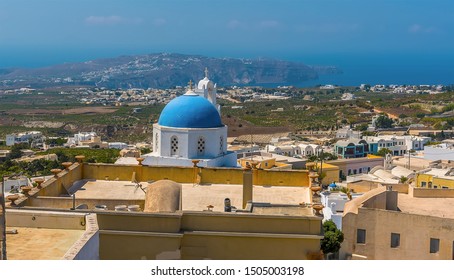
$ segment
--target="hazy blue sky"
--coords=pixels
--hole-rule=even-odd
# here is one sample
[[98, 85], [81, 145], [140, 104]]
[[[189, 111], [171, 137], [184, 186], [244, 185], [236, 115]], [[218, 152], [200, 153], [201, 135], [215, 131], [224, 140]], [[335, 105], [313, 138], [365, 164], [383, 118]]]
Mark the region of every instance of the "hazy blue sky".
[[379, 54], [391, 52], [395, 54], [433, 55], [452, 54], [454, 49], [454, 1], [428, 0], [372, 0], [281, 0], [277, 1], [257, 0], [210, 0], [186, 1], [168, 0], [164, 1], [142, 0], [119, 1], [113, 0], [28, 0], [0, 0], [0, 67], [13, 66], [34, 66], [127, 54], [138, 54], [158, 52], [174, 52], [215, 56], [250, 57], [266, 56], [288, 59], [327, 56], [346, 53]]

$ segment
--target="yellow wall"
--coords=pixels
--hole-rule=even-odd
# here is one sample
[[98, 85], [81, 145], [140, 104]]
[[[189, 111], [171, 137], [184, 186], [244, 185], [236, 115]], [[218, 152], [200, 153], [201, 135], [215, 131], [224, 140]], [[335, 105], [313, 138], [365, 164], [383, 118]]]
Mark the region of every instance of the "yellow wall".
[[263, 215], [205, 212], [188, 212], [163, 214], [103, 212], [98, 214], [98, 222], [100, 230], [100, 259], [107, 259], [251, 259], [307, 259], [320, 251], [321, 229], [321, 217], [292, 217], [276, 215], [268, 216]]
[[260, 160], [254, 159], [253, 160], [246, 158], [240, 158], [239, 161], [242, 168], [246, 168], [248, 164], [247, 164], [248, 162], [250, 166], [252, 166], [251, 163], [257, 163], [257, 168], [268, 169], [269, 169], [275, 166], [276, 164], [276, 159], [274, 158], [264, 159]]
[[[242, 184], [242, 176], [243, 170], [239, 168], [205, 168], [179, 167], [149, 166], [119, 165], [97, 164], [84, 164], [84, 178], [99, 179], [104, 179], [107, 175], [111, 181], [117, 178], [120, 180], [131, 180], [134, 171], [138, 181], [145, 181], [167, 179], [182, 183], [193, 183], [198, 176], [201, 183], [209, 183], [238, 184]], [[254, 185], [308, 186], [308, 172], [305, 170], [257, 170], [258, 174], [255, 178]]]
[[[333, 182], [338, 182], [340, 181], [339, 176], [339, 167], [327, 163], [323, 163], [322, 168], [322, 172], [327, 175], [323, 178], [322, 183], [325, 184], [329, 184]], [[316, 166], [317, 170], [320, 170], [321, 166], [322, 165], [318, 162], [317, 161]]]
[[431, 188], [434, 188], [434, 186], [437, 186], [437, 188], [447, 187], [450, 189], [454, 189], [454, 176], [452, 179], [435, 177], [433, 175], [427, 174], [417, 174], [416, 183], [416, 187], [422, 188], [422, 182], [425, 182], [426, 184], [425, 188], [429, 188], [429, 183], [431, 183]]

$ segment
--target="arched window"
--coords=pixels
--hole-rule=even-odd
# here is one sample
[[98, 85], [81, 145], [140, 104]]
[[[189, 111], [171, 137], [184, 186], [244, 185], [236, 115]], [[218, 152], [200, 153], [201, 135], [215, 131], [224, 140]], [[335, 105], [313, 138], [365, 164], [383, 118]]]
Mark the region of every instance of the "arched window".
[[205, 141], [204, 137], [200, 136], [197, 143], [197, 147], [198, 155], [203, 155], [205, 152]]
[[155, 151], [157, 152], [159, 148], [159, 142], [158, 133], [156, 133], [155, 136]]
[[223, 153], [224, 141], [224, 140], [223, 136], [220, 136], [220, 141], [219, 145], [220, 143], [219, 150], [219, 154], [222, 154]]
[[178, 139], [177, 136], [172, 136], [170, 142], [171, 155], [173, 156], [174, 155], [178, 155], [179, 147]]

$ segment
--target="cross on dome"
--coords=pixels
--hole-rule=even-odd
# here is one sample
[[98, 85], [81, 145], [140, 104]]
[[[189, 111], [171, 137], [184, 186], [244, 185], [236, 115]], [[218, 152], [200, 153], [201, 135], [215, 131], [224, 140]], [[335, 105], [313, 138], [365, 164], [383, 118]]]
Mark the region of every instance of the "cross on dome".
[[204, 71], [205, 73], [205, 77], [208, 78], [208, 69], [209, 68], [205, 67], [205, 71]]

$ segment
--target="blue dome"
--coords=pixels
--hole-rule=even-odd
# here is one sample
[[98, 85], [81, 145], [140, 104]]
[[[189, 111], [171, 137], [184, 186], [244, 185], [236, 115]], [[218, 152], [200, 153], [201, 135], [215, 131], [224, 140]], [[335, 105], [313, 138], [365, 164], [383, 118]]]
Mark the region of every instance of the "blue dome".
[[223, 125], [219, 113], [212, 103], [203, 97], [195, 94], [185, 94], [170, 101], [165, 107], [161, 113], [158, 124], [162, 126], [185, 128], [209, 128], [222, 127]]

